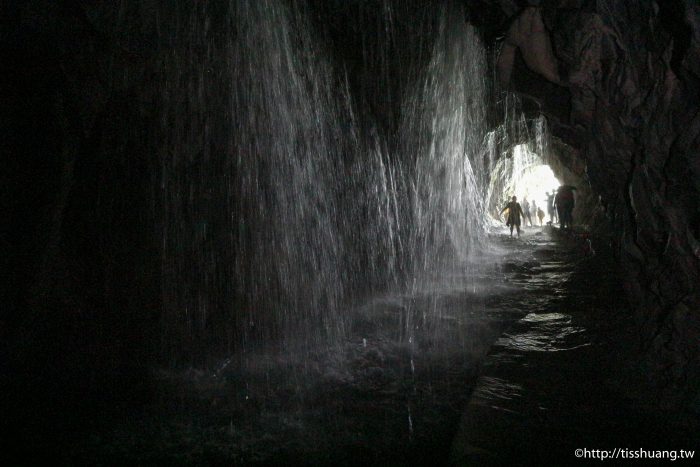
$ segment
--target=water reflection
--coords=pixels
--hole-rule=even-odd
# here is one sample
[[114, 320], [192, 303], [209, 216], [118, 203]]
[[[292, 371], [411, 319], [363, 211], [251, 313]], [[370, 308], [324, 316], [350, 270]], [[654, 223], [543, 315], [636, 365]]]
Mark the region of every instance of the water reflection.
[[570, 350], [590, 345], [587, 337], [585, 328], [571, 324], [572, 319], [570, 315], [559, 313], [530, 313], [518, 323], [517, 327], [526, 328], [516, 332], [506, 333], [497, 341], [496, 345], [510, 349], [525, 352], [554, 352]]
[[479, 384], [475, 390], [473, 396], [474, 399], [481, 402], [487, 401], [504, 400], [510, 400], [522, 397], [523, 387], [517, 384], [512, 383], [502, 379], [494, 377], [484, 376], [486, 377], [481, 378]]

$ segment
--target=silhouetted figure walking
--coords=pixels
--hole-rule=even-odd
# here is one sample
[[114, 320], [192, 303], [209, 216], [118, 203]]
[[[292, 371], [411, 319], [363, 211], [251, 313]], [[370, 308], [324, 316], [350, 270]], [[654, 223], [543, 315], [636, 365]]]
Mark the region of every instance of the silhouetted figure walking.
[[537, 215], [539, 219], [540, 225], [541, 227], [543, 223], [543, 219], [545, 215], [544, 211], [540, 208], [538, 208], [537, 211]]
[[573, 191], [575, 188], [570, 185], [564, 185], [559, 187], [555, 196], [554, 203], [559, 217], [560, 227], [563, 229], [571, 229], [573, 222], [573, 218], [572, 214], [574, 206], [574, 195]]
[[551, 192], [547, 192], [547, 210], [549, 217], [549, 223], [552, 224], [556, 221], [555, 216], [556, 218], [556, 213], [554, 207], [554, 197], [555, 199], [554, 191]]
[[525, 218], [529, 221], [529, 225], [532, 226], [532, 221], [530, 213], [530, 204], [527, 199], [527, 197], [523, 198], [522, 210], [524, 214], [524, 219], [522, 220], [525, 220]]
[[531, 204], [531, 208], [530, 212], [531, 214], [531, 218], [534, 218], [535, 220], [535, 225], [537, 222], [537, 215], [538, 207], [535, 201], [533, 200]]
[[504, 207], [501, 213], [508, 211], [507, 216], [506, 225], [510, 227], [510, 235], [512, 238], [514, 226], [517, 230], [518, 237], [520, 236], [520, 232], [521, 216], [524, 217], [525, 216], [520, 204], [517, 201], [517, 197], [513, 196], [511, 201]]

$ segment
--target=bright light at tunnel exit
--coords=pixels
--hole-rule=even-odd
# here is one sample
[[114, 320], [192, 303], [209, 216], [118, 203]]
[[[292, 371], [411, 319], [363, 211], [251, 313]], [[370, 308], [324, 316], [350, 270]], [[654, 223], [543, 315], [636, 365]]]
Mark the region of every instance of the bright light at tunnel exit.
[[526, 169], [522, 177], [514, 187], [515, 194], [521, 204], [526, 197], [531, 205], [533, 201], [547, 214], [547, 193], [555, 190], [561, 185], [548, 165], [536, 165]]
[[520, 204], [526, 197], [531, 206], [533, 201], [547, 214], [547, 193], [554, 191], [560, 186], [561, 182], [557, 179], [549, 165], [542, 163], [542, 158], [529, 152], [524, 144], [514, 148], [514, 157], [524, 162], [521, 170], [514, 174], [513, 192], [517, 197]]

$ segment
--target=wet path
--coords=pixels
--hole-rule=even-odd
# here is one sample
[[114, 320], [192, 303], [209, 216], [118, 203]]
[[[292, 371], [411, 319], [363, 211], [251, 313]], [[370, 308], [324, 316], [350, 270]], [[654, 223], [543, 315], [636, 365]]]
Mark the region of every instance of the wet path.
[[521, 244], [511, 243], [512, 247], [537, 258], [538, 265], [517, 275], [526, 291], [521, 306], [528, 313], [508, 328], [497, 341], [486, 358], [453, 443], [450, 461], [453, 465], [562, 465], [577, 461], [575, 449], [695, 449], [698, 445], [692, 430], [683, 421], [646, 411], [628, 399], [615, 381], [623, 359], [617, 355], [623, 345], [632, 345], [633, 337], [629, 334], [632, 324], [612, 261], [605, 253], [590, 257], [583, 252], [581, 241], [561, 236], [554, 230], [539, 236], [526, 236]]
[[612, 381], [621, 359], [610, 357], [632, 340], [630, 320], [609, 254], [586, 256], [579, 240], [561, 237], [552, 231], [531, 227], [520, 240], [494, 234], [492, 250], [451, 274], [440, 273], [417, 282], [411, 291], [375, 296], [354, 311], [349, 337], [339, 345], [303, 353], [290, 352], [255, 354], [227, 360], [214, 373], [195, 369], [160, 374], [156, 401], [139, 415], [79, 441], [67, 453], [66, 465], [397, 465], [564, 465], [574, 460], [574, 449], [639, 448], [694, 449], [679, 433], [695, 433], [675, 421], [634, 410]]
[[451, 445], [486, 355], [505, 330], [530, 311], [548, 310], [552, 301], [566, 293], [563, 278], [572, 272], [570, 257], [539, 229], [533, 229], [521, 241], [497, 237], [492, 250], [449, 273], [440, 272], [416, 282], [410, 291], [375, 296], [353, 311], [352, 325], [347, 340], [340, 345], [307, 353], [250, 354], [240, 361], [228, 360], [214, 373], [198, 370], [160, 374], [157, 386], [160, 392], [153, 407], [102, 435], [83, 441], [70, 455], [71, 463], [102, 462], [106, 453], [123, 464], [214, 465], [405, 465], [447, 464]]

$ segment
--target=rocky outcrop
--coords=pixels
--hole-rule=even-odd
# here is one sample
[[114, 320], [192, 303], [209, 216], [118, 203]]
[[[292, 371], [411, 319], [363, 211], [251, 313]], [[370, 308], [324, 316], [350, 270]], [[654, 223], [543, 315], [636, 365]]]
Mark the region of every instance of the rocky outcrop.
[[[673, 406], [691, 405], [700, 410], [700, 250], [699, 178], [700, 174], [700, 98], [700, 8], [690, 1], [645, 2], [590, 2], [578, 1], [544, 2], [539, 9], [551, 36], [554, 52], [569, 85], [570, 105], [568, 118], [551, 127], [580, 151], [593, 191], [599, 195], [616, 238], [616, 245], [625, 278], [625, 287], [638, 316], [649, 379], [660, 402]], [[547, 109], [547, 99], [542, 97], [546, 112], [562, 114], [562, 109]], [[546, 80], [541, 75], [531, 74], [529, 81]], [[537, 88], [536, 82], [523, 87]]]
[[502, 84], [507, 85], [509, 81], [514, 62], [516, 51], [520, 51], [528, 67], [553, 83], [560, 84], [557, 61], [554, 56], [550, 39], [542, 18], [540, 8], [530, 7], [524, 10], [511, 25], [500, 53], [497, 65], [498, 71]]
[[555, 137], [550, 144], [550, 149], [545, 155], [545, 161], [551, 168], [558, 180], [564, 185], [571, 185], [576, 187], [575, 198], [576, 202], [573, 212], [574, 223], [585, 228], [594, 228], [601, 218], [602, 212], [598, 196], [591, 187], [586, 170], [586, 164], [580, 150], [574, 148]]

